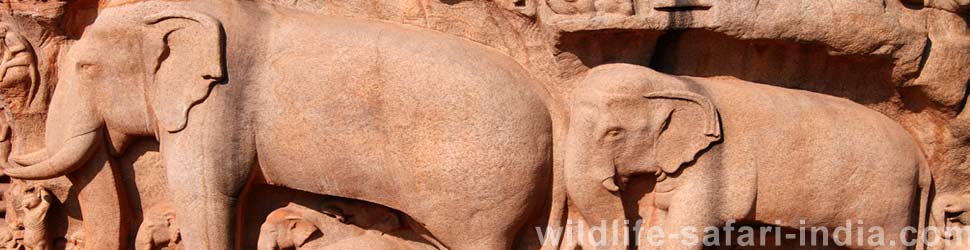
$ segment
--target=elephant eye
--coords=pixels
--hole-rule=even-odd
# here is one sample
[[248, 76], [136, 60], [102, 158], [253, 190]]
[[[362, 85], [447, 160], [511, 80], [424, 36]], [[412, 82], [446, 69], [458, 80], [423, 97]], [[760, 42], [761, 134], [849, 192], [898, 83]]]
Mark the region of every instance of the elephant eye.
[[84, 62], [79, 62], [77, 65], [78, 70], [87, 73], [91, 73], [97, 70], [98, 66], [96, 64]]
[[623, 134], [621, 133], [623, 132], [621, 128], [614, 128], [607, 130], [607, 131], [605, 135], [608, 137], [614, 138], [618, 137]]

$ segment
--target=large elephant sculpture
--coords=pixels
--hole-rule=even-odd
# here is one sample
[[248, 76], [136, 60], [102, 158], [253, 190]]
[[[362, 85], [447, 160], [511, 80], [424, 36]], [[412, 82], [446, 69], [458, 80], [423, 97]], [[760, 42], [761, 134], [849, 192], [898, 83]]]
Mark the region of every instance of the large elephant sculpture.
[[415, 27], [358, 19], [337, 18], [291, 10], [256, 1], [146, 1], [104, 9], [62, 60], [60, 77], [48, 117], [45, 150], [17, 157], [13, 160], [24, 167], [5, 169], [9, 176], [26, 179], [43, 179], [64, 175], [80, 167], [99, 140], [106, 138], [117, 153], [136, 137], [157, 138], [185, 249], [233, 249], [235, 213], [241, 189], [250, 180], [320, 194], [356, 199], [384, 205], [408, 214], [420, 227], [429, 242], [452, 249], [509, 249], [523, 226], [542, 216], [551, 187], [551, 122], [546, 92], [517, 62], [495, 50], [464, 39]]
[[[902, 127], [884, 115], [845, 99], [804, 91], [787, 89], [728, 78], [703, 78], [670, 76], [644, 67], [626, 64], [610, 64], [592, 68], [570, 95], [569, 120], [565, 139], [564, 172], [567, 193], [586, 221], [596, 226], [605, 221], [626, 219], [622, 196], [631, 177], [653, 179], [651, 225], [661, 227], [666, 235], [679, 235], [685, 239], [704, 239], [707, 228], [724, 226], [729, 222], [776, 225], [796, 229], [817, 226], [832, 229], [861, 221], [867, 226], [881, 226], [887, 235], [897, 235], [912, 226], [924, 226], [930, 178], [925, 159], [919, 147]], [[655, 245], [643, 241], [640, 249], [702, 249], [701, 242], [666, 237], [654, 240]], [[851, 249], [872, 249], [877, 247], [864, 242], [852, 244]], [[907, 249], [902, 241], [894, 246], [878, 246], [882, 249]]]

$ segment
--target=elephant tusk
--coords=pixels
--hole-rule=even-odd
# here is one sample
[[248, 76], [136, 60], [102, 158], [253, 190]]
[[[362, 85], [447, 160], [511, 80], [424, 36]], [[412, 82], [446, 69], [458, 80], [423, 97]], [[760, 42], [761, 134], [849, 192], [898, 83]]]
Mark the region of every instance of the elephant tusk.
[[656, 182], [661, 182], [667, 179], [668, 176], [667, 173], [662, 171], [663, 170], [658, 170], [655, 174], [655, 175], [657, 178]]
[[49, 157], [47, 150], [45, 148], [26, 154], [22, 155], [10, 156], [10, 160], [22, 166], [26, 166], [33, 165], [37, 164], [45, 160]]
[[616, 192], [620, 190], [620, 188], [616, 185], [614, 180], [612, 176], [607, 178], [602, 181], [602, 185], [608, 190], [612, 192]]
[[94, 146], [100, 137], [100, 130], [95, 130], [72, 138], [68, 140], [60, 150], [49, 158], [42, 161], [36, 164], [22, 167], [5, 169], [5, 174], [11, 177], [21, 179], [49, 179], [65, 175], [84, 165], [83, 163], [93, 152]]

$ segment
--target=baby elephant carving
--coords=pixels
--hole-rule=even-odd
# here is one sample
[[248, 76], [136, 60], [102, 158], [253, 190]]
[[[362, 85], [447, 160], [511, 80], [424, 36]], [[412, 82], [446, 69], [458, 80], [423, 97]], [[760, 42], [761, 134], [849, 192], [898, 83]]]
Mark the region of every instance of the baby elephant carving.
[[942, 242], [942, 244], [935, 244], [933, 249], [970, 249], [970, 230], [968, 230], [970, 223], [970, 194], [956, 194], [947, 193], [939, 194], [933, 200], [930, 216], [932, 225], [937, 229], [934, 235], [929, 235], [931, 240]]
[[316, 210], [299, 205], [292, 204], [274, 211], [268, 215], [266, 220], [261, 226], [258, 246], [258, 250], [297, 249], [332, 249], [336, 250], [361, 249], [414, 249], [399, 243], [383, 233], [394, 231], [400, 228], [401, 222], [395, 213], [389, 209], [356, 201], [341, 200], [321, 203]]
[[302, 246], [311, 240], [311, 237], [320, 237], [321, 234], [318, 228], [303, 217], [298, 209], [288, 207], [274, 211], [270, 214], [260, 229], [258, 244], [258, 249], [263, 250], [290, 249], [296, 249]]
[[174, 249], [180, 241], [180, 232], [176, 220], [175, 214], [170, 210], [166, 210], [163, 212], [146, 219], [139, 228], [136, 238], [136, 250]]

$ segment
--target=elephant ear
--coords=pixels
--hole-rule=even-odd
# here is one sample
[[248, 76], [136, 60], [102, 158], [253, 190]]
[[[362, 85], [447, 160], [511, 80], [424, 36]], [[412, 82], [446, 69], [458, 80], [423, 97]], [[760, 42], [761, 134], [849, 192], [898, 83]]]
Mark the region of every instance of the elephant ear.
[[695, 160], [699, 153], [721, 138], [721, 130], [720, 121], [716, 107], [705, 97], [688, 91], [660, 91], [647, 94], [643, 97], [652, 100], [662, 100], [669, 101], [669, 105], [664, 105], [668, 108], [657, 109], [662, 112], [659, 118], [664, 120], [658, 127], [659, 131], [654, 145], [654, 154], [658, 167], [667, 174], [677, 172], [681, 166]]
[[302, 219], [291, 219], [287, 221], [287, 230], [288, 230], [291, 242], [293, 243], [295, 247], [300, 247], [302, 246], [311, 240], [311, 236], [313, 236], [319, 229], [309, 222]]
[[225, 80], [225, 34], [221, 23], [214, 18], [205, 14], [191, 11], [174, 10], [158, 13], [147, 17], [143, 20], [149, 31], [145, 40], [146, 66], [149, 81], [146, 90], [150, 105], [158, 122], [168, 132], [179, 132], [187, 126], [189, 110], [206, 99], [213, 85]]

